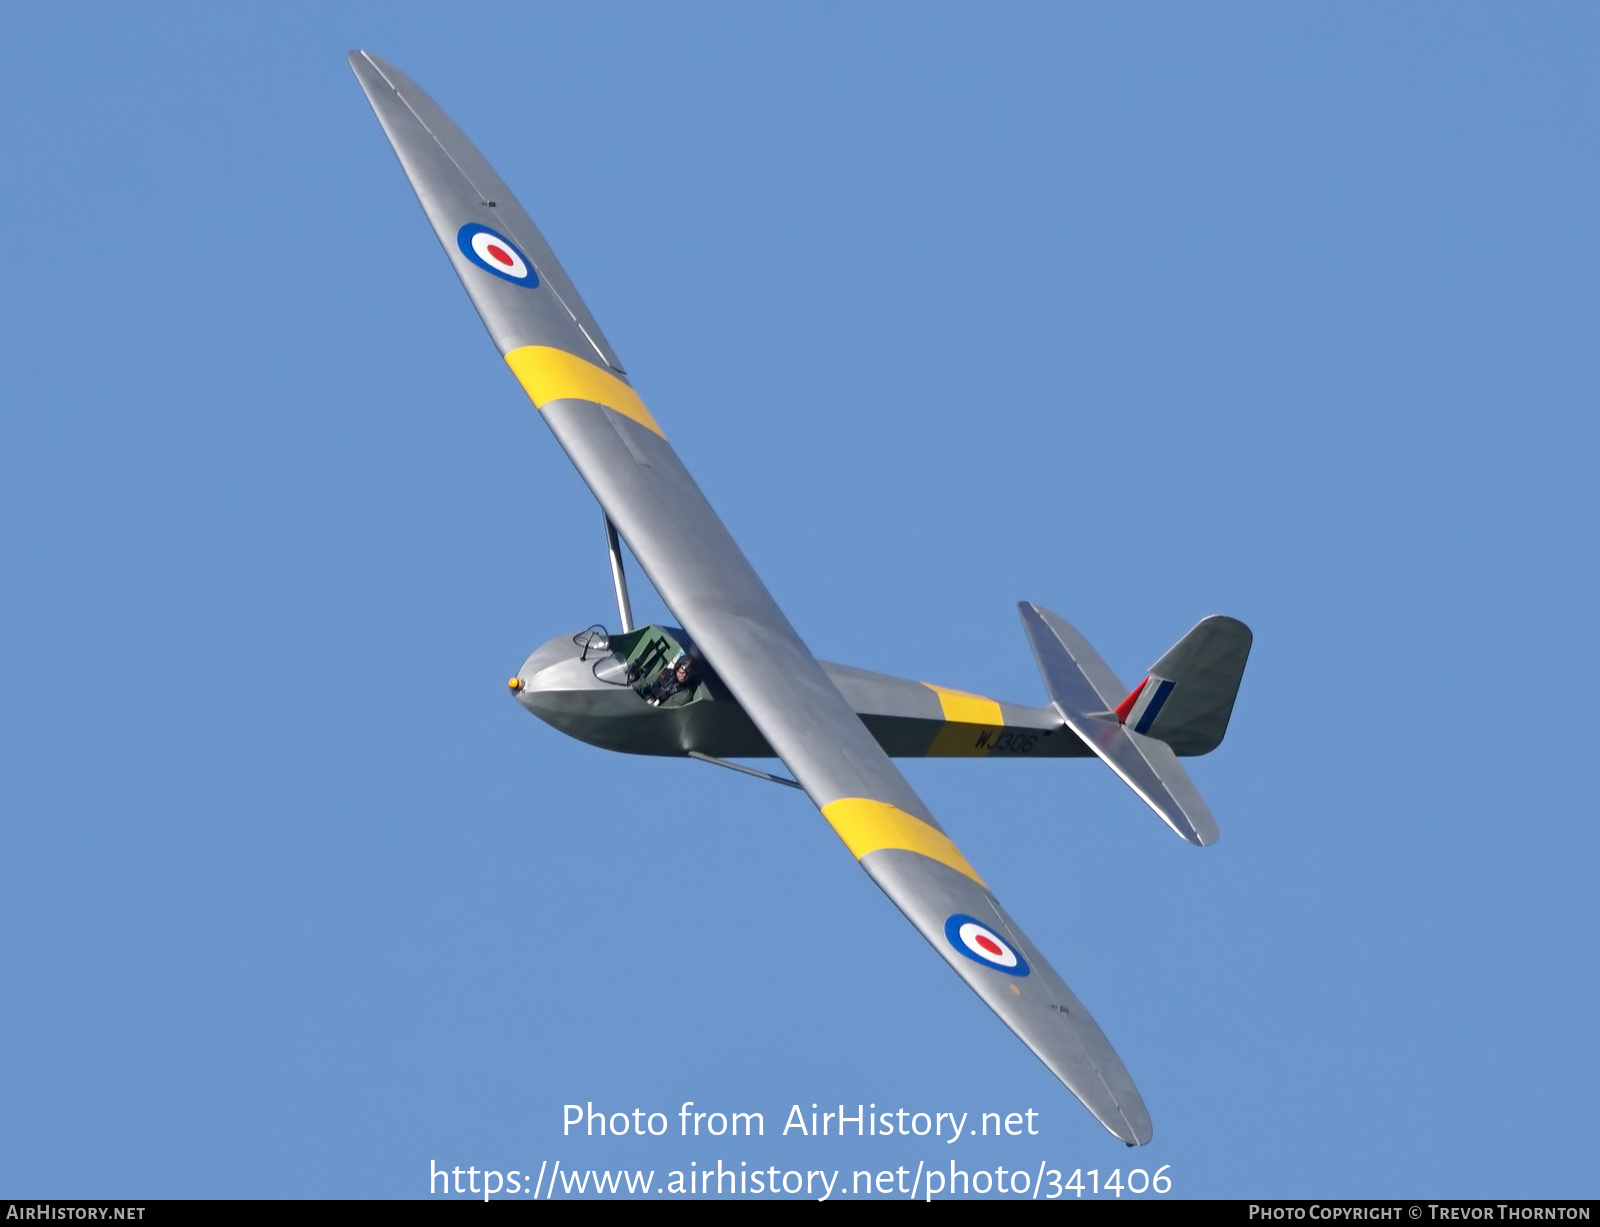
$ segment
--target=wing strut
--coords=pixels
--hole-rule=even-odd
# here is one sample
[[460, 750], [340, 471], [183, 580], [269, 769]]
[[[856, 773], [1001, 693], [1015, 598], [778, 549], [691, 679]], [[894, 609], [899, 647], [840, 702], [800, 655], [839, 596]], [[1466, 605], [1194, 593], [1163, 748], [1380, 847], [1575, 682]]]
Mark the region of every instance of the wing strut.
[[798, 789], [803, 787], [794, 780], [694, 751], [689, 751], [688, 756], [697, 760], [726, 768], [779, 784]]
[[620, 628], [623, 633], [631, 632], [634, 628], [618, 533], [608, 515], [604, 517], [610, 565], [619, 608]]

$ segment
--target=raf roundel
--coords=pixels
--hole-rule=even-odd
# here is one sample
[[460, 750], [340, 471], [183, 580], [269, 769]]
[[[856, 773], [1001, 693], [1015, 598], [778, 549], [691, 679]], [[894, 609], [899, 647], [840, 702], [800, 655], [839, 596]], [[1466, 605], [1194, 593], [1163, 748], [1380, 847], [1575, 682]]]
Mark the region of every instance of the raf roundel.
[[1019, 977], [1028, 975], [1030, 969], [1025, 959], [1003, 938], [992, 929], [969, 915], [955, 914], [945, 922], [945, 932], [947, 939], [955, 950], [973, 961], [1003, 973]]
[[514, 284], [530, 288], [540, 284], [537, 272], [518, 247], [503, 235], [483, 225], [474, 223], [463, 226], [458, 233], [458, 246], [465, 257], [480, 268]]

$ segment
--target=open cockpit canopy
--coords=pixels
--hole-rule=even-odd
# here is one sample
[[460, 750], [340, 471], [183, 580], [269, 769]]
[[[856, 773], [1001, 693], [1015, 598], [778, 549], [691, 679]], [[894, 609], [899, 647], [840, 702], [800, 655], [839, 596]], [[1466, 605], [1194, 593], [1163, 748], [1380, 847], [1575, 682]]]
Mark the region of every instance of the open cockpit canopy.
[[597, 625], [573, 638], [582, 651], [582, 660], [593, 660], [593, 672], [597, 679], [614, 685], [631, 687], [646, 702], [659, 707], [682, 707], [706, 697], [708, 669], [694, 654], [686, 636], [680, 629], [649, 625], [629, 631], [612, 634]]

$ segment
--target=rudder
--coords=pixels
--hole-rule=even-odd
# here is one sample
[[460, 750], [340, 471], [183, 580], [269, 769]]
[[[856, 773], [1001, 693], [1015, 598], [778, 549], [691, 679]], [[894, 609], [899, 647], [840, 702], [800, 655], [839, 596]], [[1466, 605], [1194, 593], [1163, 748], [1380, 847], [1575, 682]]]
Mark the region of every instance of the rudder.
[[1224, 739], [1253, 640], [1252, 632], [1242, 621], [1218, 614], [1201, 620], [1151, 667], [1147, 678], [1115, 708], [1118, 718], [1128, 729], [1167, 743], [1179, 756], [1206, 755]]

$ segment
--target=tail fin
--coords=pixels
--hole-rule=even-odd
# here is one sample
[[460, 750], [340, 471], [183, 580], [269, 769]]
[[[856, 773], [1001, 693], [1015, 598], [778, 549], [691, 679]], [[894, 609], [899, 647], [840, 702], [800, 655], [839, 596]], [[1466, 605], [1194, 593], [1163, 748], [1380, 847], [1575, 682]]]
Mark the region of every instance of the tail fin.
[[1221, 615], [1203, 619], [1151, 667], [1148, 677], [1115, 708], [1118, 719], [1131, 730], [1165, 742], [1178, 754], [1193, 756], [1210, 752], [1223, 741], [1254, 637], [1245, 623]]
[[[1114, 704], [1123, 687], [1083, 636], [1057, 614], [1028, 603], [1021, 603], [1018, 610], [1053, 705], [1071, 729], [1184, 839], [1201, 847], [1214, 842], [1220, 836], [1213, 816], [1169, 746], [1126, 725]], [[1135, 708], [1142, 692], [1136, 690], [1126, 705]]]

